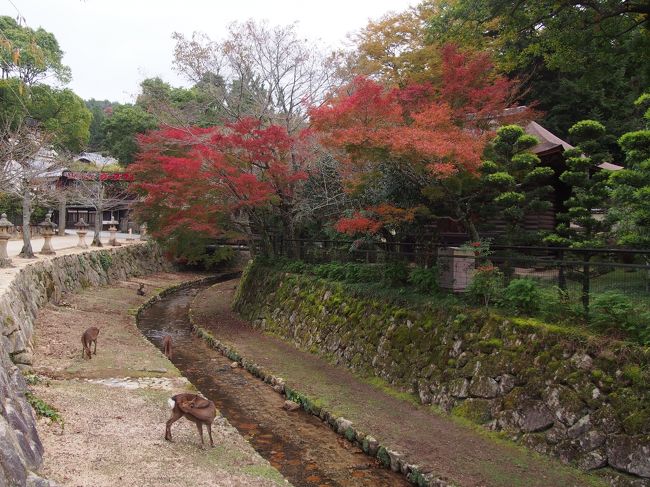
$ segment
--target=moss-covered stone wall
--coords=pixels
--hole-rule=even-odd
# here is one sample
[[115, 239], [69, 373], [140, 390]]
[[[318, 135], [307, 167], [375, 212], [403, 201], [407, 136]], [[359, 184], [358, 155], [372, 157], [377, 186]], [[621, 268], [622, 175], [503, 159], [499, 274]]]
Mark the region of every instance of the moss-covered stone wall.
[[300, 275], [287, 274], [255, 264], [245, 271], [235, 304], [237, 310], [261, 329], [289, 340], [301, 348], [328, 357], [333, 361], [364, 373], [376, 375], [401, 388], [412, 391], [425, 404], [437, 404], [445, 410], [465, 417], [490, 429], [501, 431], [540, 452], [557, 456], [586, 470], [609, 466], [638, 478], [638, 485], [650, 485], [650, 395], [650, 349], [596, 337], [577, 330], [568, 330], [521, 318], [506, 318], [476, 310], [453, 311], [439, 308], [412, 309], [349, 294], [342, 284]]

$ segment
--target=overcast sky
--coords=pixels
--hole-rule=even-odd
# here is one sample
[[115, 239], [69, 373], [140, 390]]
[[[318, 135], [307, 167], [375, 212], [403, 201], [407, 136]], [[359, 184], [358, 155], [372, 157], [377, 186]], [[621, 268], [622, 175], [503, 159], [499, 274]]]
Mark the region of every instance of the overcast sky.
[[244, 21], [250, 18], [283, 25], [298, 21], [298, 30], [301, 35], [316, 40], [320, 39], [324, 48], [342, 47], [346, 40], [346, 35], [365, 26], [369, 19], [376, 19], [390, 11], [401, 11], [416, 4], [417, 0], [330, 0], [317, 2], [306, 0], [25, 0], [0, 0], [0, 14], [15, 17], [18, 9], [30, 28], [42, 27], [56, 36], [65, 55], [64, 63], [71, 67], [73, 79], [69, 86], [84, 99], [93, 98], [124, 102], [133, 101], [140, 81], [149, 77], [158, 76], [175, 85], [183, 84], [171, 69], [173, 50], [172, 32], [177, 31], [189, 36], [194, 31], [203, 31], [215, 40], [225, 35], [227, 25], [234, 21]]

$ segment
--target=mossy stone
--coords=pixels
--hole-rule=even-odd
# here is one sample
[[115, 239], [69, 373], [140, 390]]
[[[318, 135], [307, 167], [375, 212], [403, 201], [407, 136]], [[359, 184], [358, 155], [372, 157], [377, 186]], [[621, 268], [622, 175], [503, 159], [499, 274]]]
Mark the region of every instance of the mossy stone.
[[390, 457], [387, 450], [384, 446], [380, 446], [377, 452], [377, 458], [383, 466], [387, 468], [390, 467]]
[[484, 424], [492, 419], [491, 411], [493, 402], [485, 399], [475, 399], [471, 398], [463, 401], [452, 409], [452, 414], [462, 417], [478, 424]]

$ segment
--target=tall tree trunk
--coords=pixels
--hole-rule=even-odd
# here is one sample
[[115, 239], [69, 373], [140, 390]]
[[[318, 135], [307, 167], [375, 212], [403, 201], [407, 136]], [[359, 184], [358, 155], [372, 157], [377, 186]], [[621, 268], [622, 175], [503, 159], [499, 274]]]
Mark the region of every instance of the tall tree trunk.
[[30, 223], [32, 208], [31, 194], [28, 188], [23, 194], [22, 204], [23, 224], [23, 246], [19, 255], [19, 257], [26, 258], [35, 258], [31, 243], [31, 232]]
[[472, 220], [468, 218], [467, 221], [467, 227], [470, 234], [471, 239], [476, 242], [480, 240], [480, 236], [473, 221]]
[[65, 236], [66, 220], [66, 200], [65, 195], [61, 194], [60, 196], [59, 205], [58, 212], [59, 210], [58, 227], [58, 236]]
[[94, 228], [94, 233], [93, 240], [90, 246], [100, 247], [104, 247], [100, 239], [100, 235], [102, 228], [103, 212], [103, 208], [97, 208], [96, 210]]
[[456, 206], [455, 210], [458, 220], [462, 223], [469, 234], [471, 241], [480, 241], [480, 236], [476, 227], [469, 214], [460, 206]]

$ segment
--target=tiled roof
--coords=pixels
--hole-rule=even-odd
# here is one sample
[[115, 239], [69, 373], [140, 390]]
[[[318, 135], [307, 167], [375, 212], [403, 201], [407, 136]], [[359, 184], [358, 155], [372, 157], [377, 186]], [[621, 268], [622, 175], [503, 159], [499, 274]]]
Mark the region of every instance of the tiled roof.
[[[565, 150], [572, 149], [573, 146], [558, 137], [534, 121], [528, 124], [525, 128], [527, 134], [535, 136], [540, 142], [530, 150], [540, 156], [555, 152], [564, 152]], [[600, 163], [598, 167], [605, 170], [616, 171], [623, 169], [623, 167], [609, 162]]]

